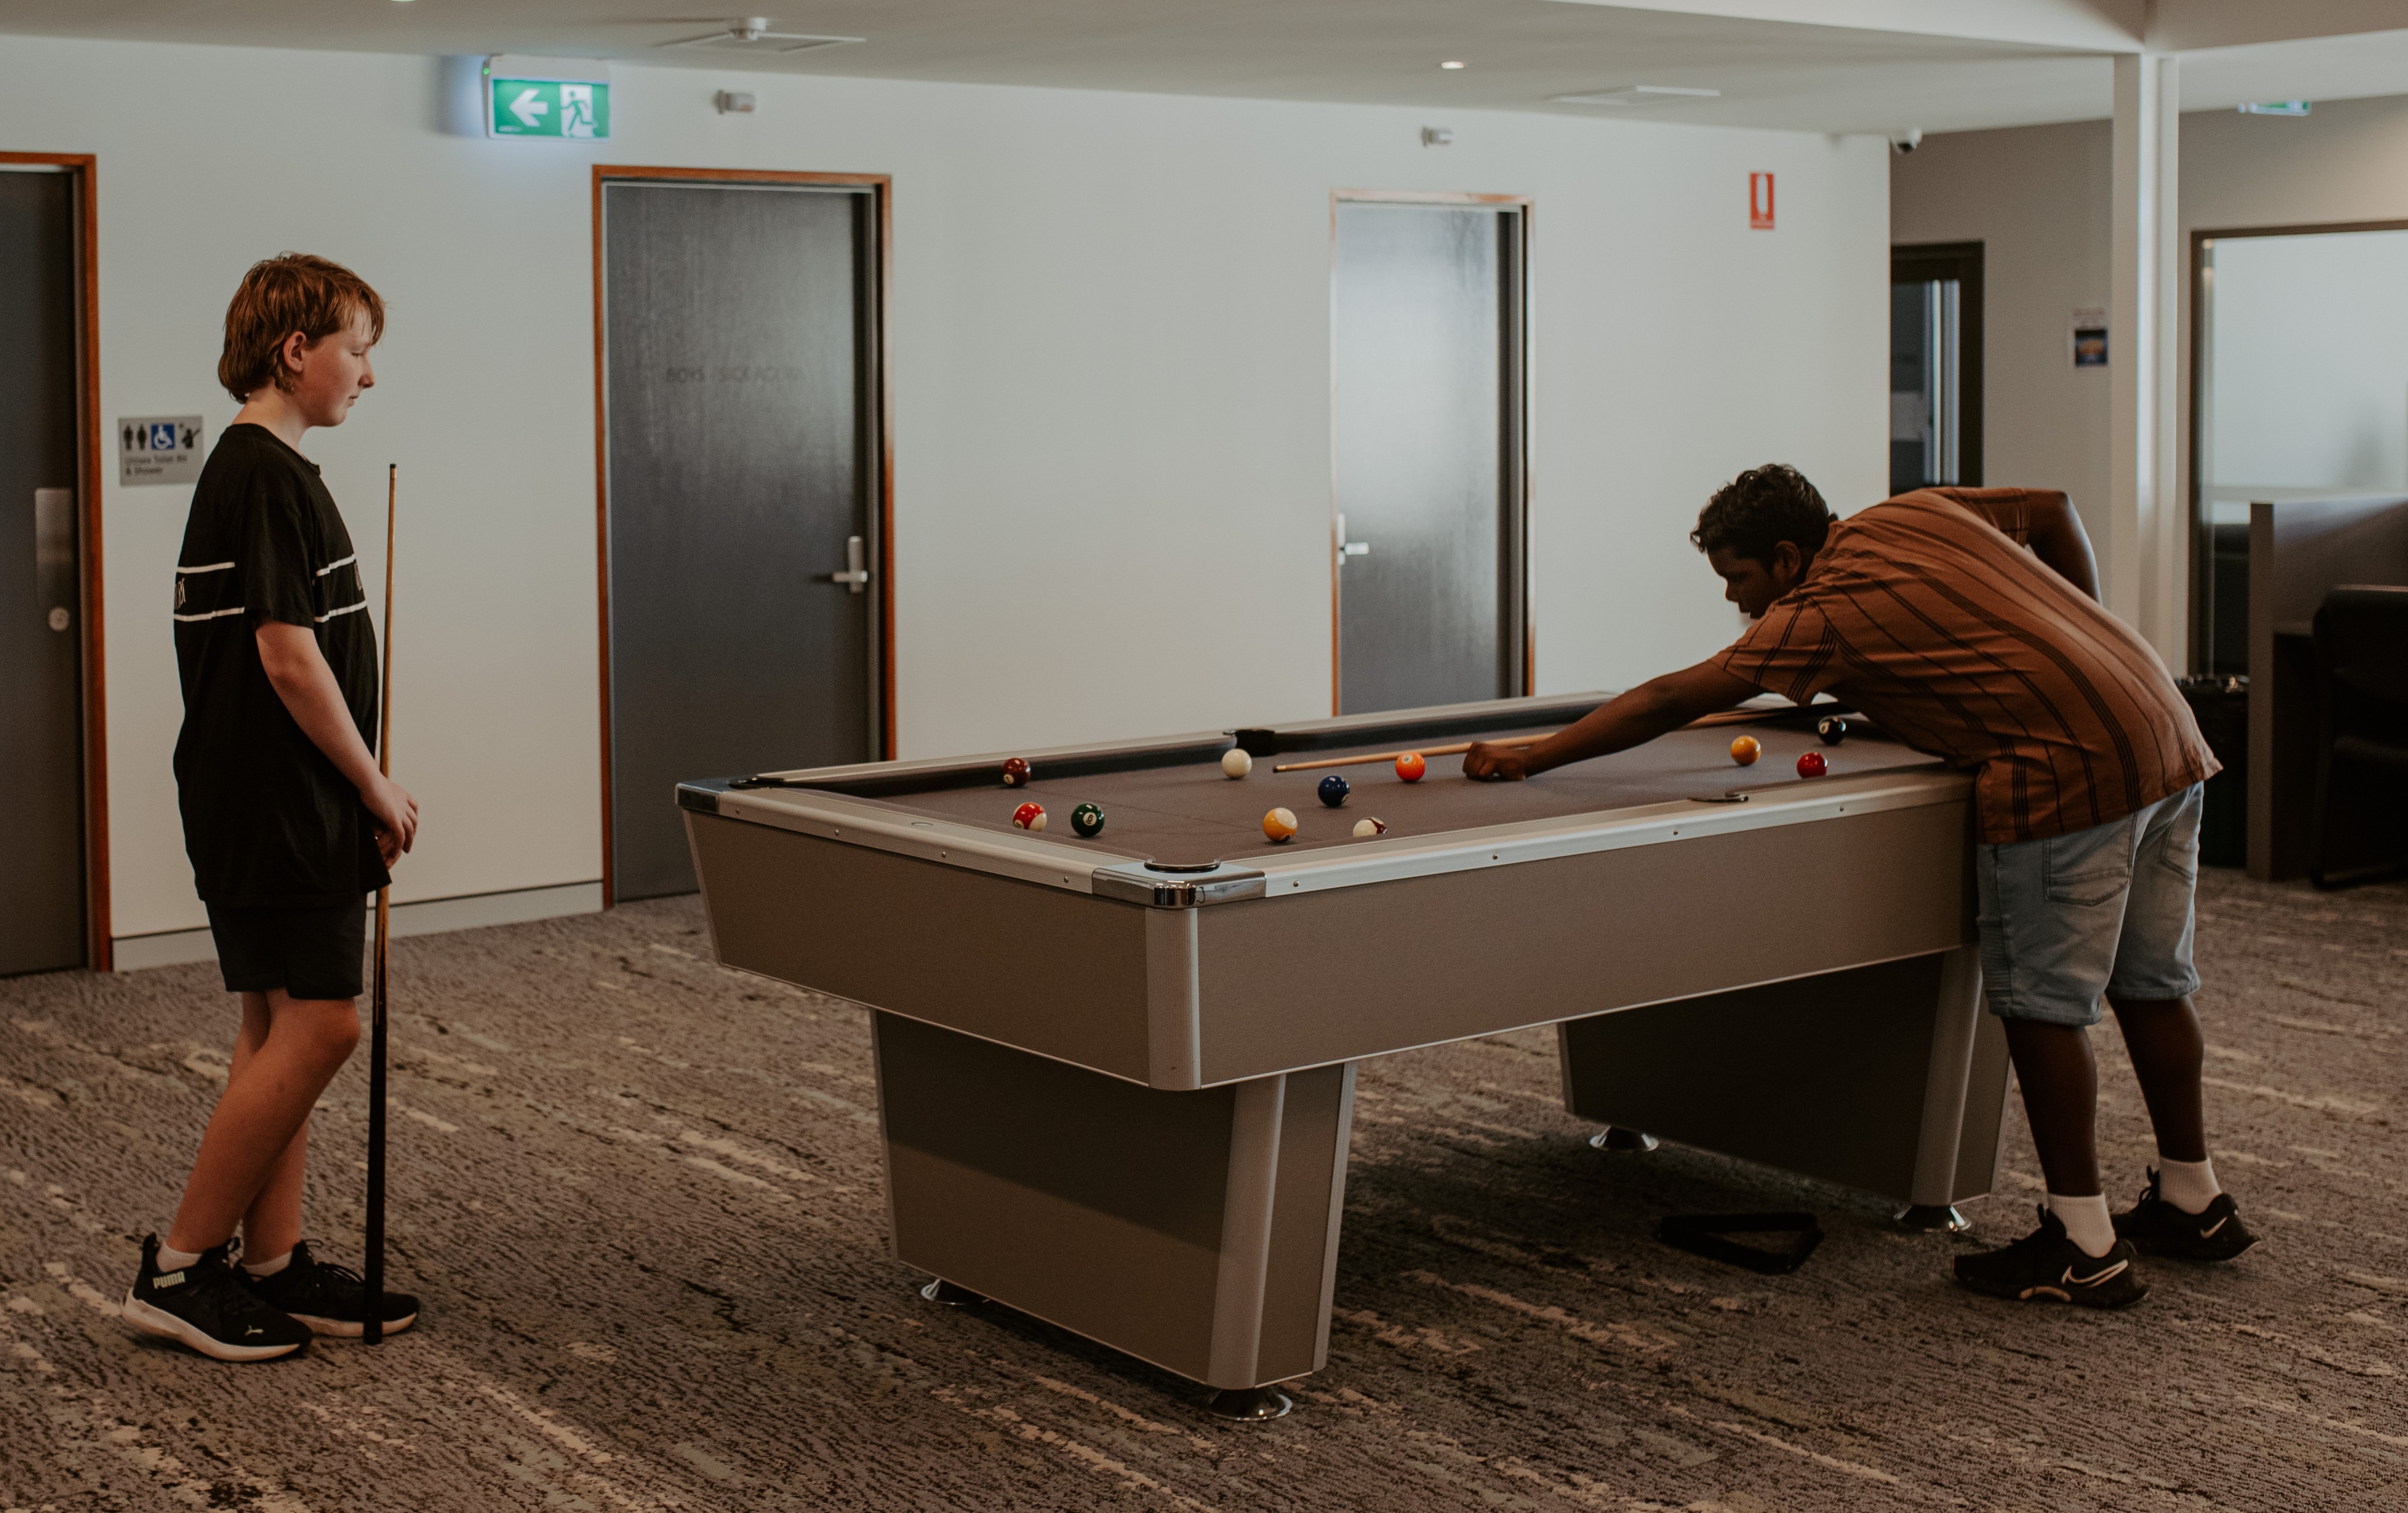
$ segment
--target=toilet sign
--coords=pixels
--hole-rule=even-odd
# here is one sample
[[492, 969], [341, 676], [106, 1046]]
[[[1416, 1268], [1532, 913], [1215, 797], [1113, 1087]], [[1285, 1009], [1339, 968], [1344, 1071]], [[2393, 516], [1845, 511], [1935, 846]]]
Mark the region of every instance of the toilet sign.
[[203, 459], [203, 417], [192, 416], [120, 418], [120, 485], [150, 485], [188, 483], [197, 480]]

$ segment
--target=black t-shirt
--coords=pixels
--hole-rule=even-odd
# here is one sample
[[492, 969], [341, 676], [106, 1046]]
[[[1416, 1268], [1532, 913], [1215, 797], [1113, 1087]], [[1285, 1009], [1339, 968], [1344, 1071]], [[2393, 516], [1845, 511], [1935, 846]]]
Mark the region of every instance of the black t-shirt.
[[187, 847], [201, 898], [226, 906], [312, 907], [355, 900], [390, 880], [373, 842], [375, 823], [349, 781], [299, 727], [266, 678], [254, 637], [258, 624], [274, 621], [311, 627], [362, 736], [374, 749], [379, 690], [375, 635], [352, 543], [317, 467], [260, 425], [236, 424], [222, 432], [197, 481], [176, 576], [174, 634], [186, 715], [173, 756]]

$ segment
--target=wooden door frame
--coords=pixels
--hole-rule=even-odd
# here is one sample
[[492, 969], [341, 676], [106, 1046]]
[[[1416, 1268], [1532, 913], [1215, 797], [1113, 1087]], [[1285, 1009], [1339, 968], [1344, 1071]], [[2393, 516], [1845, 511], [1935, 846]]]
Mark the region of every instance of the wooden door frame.
[[878, 672], [871, 695], [879, 700], [880, 760], [896, 756], [894, 540], [894, 395], [892, 367], [892, 178], [889, 175], [596, 164], [592, 170], [593, 269], [596, 463], [596, 519], [602, 902], [605, 909], [615, 906], [613, 816], [607, 383], [603, 223], [603, 191], [609, 181], [747, 183], [867, 189], [873, 198], [877, 242], [877, 275], [871, 322], [877, 367], [878, 537], [875, 569], [880, 589]]
[[2187, 346], [2186, 362], [2180, 366], [2188, 387], [2181, 413], [2188, 433], [2177, 452], [2188, 468], [2184, 492], [2190, 517], [2190, 558], [2186, 657], [2189, 672], [2213, 671], [2209, 664], [2214, 614], [2214, 559], [2213, 524], [2204, 496], [2206, 366], [2211, 355], [2206, 265], [2210, 244], [2220, 241], [2277, 236], [2329, 235], [2408, 230], [2408, 219], [2193, 230], [2189, 231], [2186, 331], [2180, 335]]
[[1329, 575], [1331, 593], [1331, 713], [1334, 718], [1342, 711], [1340, 541], [1338, 535], [1336, 423], [1338, 366], [1335, 359], [1338, 218], [1340, 206], [1347, 203], [1512, 207], [1520, 223], [1515, 275], [1519, 284], [1519, 436], [1518, 541], [1523, 652], [1520, 693], [1526, 695], [1535, 689], [1535, 572], [1530, 545], [1530, 525], [1535, 499], [1534, 473], [1535, 304], [1532, 275], [1536, 206], [1532, 196], [1505, 193], [1339, 189], [1331, 192], [1329, 211], [1330, 301], [1330, 460]]
[[67, 175], [72, 185], [77, 314], [77, 373], [80, 500], [79, 515], [82, 781], [84, 799], [84, 866], [87, 963], [91, 970], [108, 972], [114, 965], [108, 839], [102, 505], [102, 438], [97, 369], [99, 343], [97, 276], [96, 155], [0, 151], [0, 164], [52, 167]]

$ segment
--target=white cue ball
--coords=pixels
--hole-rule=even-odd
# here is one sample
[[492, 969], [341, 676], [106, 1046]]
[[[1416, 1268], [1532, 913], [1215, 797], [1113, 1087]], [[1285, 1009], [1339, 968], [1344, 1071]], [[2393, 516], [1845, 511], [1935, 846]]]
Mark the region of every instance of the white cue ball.
[[1243, 748], [1233, 748], [1221, 758], [1221, 767], [1226, 777], [1232, 779], [1243, 778], [1248, 776], [1253, 765], [1253, 758]]

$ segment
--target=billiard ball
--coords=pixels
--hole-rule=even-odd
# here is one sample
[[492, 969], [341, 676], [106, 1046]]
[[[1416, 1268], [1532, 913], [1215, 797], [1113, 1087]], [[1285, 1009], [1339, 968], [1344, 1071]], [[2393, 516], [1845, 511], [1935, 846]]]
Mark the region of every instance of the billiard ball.
[[1844, 740], [1849, 728], [1845, 720], [1838, 715], [1822, 718], [1816, 727], [1818, 736], [1825, 745], [1839, 745]]
[[1232, 779], [1243, 778], [1250, 773], [1253, 764], [1253, 756], [1242, 748], [1233, 748], [1223, 754], [1220, 764], [1225, 776]]
[[1734, 763], [1742, 766], [1753, 764], [1758, 758], [1761, 752], [1761, 743], [1755, 737], [1742, 735], [1732, 741], [1729, 747], [1729, 754]]
[[1016, 827], [1034, 832], [1040, 832], [1045, 829], [1047, 819], [1046, 812], [1042, 806], [1033, 802], [1020, 805], [1012, 816], [1012, 822]]
[[1003, 784], [1009, 788], [1019, 788], [1026, 786], [1031, 779], [1032, 772], [1030, 765], [1024, 758], [1012, 757], [1002, 763], [1001, 773]]
[[1335, 774], [1324, 778], [1318, 785], [1317, 793], [1320, 800], [1326, 806], [1334, 807], [1342, 806], [1351, 792], [1351, 786], [1344, 777]]
[[1071, 823], [1076, 834], [1082, 837], [1093, 837], [1104, 827], [1105, 816], [1100, 807], [1091, 803], [1082, 803], [1075, 807], [1071, 814]]
[[1799, 756], [1797, 762], [1797, 772], [1800, 778], [1818, 778], [1828, 773], [1828, 761], [1821, 752], [1810, 749]]
[[1296, 815], [1286, 807], [1274, 807], [1266, 813], [1262, 821], [1262, 828], [1267, 838], [1275, 843], [1283, 843], [1289, 840], [1297, 834], [1298, 826]]
[[1358, 821], [1353, 829], [1353, 835], [1357, 837], [1368, 838], [1384, 834], [1388, 828], [1383, 821], [1373, 817]]
[[1420, 753], [1409, 751], [1397, 758], [1395, 764], [1396, 776], [1401, 780], [1410, 783], [1418, 781], [1425, 776], [1426, 769], [1426, 760]]

